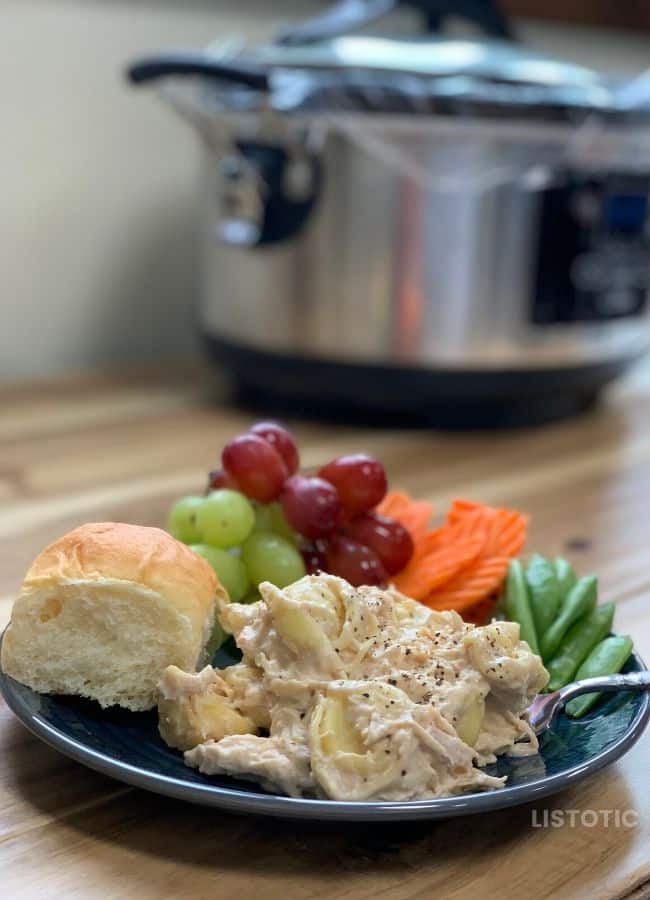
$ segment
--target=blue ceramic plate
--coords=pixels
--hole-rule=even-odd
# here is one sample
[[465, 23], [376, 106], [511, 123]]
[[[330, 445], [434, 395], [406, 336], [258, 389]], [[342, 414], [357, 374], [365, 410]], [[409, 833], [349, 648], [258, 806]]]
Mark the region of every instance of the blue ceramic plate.
[[[580, 781], [621, 757], [640, 737], [650, 717], [650, 693], [623, 693], [612, 695], [585, 718], [576, 722], [560, 713], [552, 729], [542, 735], [539, 755], [518, 759], [501, 758], [486, 770], [493, 774], [509, 776], [505, 789], [439, 799], [405, 802], [345, 802], [291, 798], [262, 791], [256, 784], [227, 777], [207, 777], [184, 765], [181, 754], [166, 747], [158, 735], [156, 712], [135, 714], [122, 710], [103, 710], [93, 702], [68, 697], [40, 695], [0, 673], [0, 690], [10, 708], [32, 733], [71, 758], [101, 772], [135, 786], [188, 801], [238, 812], [320, 820], [385, 820], [435, 819], [502, 808], [543, 798]], [[625, 671], [637, 671], [645, 668], [639, 657], [631, 657]], [[234, 660], [221, 650], [215, 664], [226, 665]]]

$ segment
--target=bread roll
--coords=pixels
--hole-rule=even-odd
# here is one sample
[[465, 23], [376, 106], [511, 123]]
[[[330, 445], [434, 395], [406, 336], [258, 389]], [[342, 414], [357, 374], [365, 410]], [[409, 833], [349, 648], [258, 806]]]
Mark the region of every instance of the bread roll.
[[1, 665], [4, 672], [38, 692], [80, 695], [98, 701], [104, 708], [115, 704], [131, 710], [147, 710], [157, 705], [156, 685], [164, 669], [171, 664], [193, 671], [204, 662], [204, 651], [213, 627], [216, 599], [228, 600], [210, 564], [161, 529], [114, 523], [85, 524], [54, 542], [36, 558], [25, 578], [2, 643]]

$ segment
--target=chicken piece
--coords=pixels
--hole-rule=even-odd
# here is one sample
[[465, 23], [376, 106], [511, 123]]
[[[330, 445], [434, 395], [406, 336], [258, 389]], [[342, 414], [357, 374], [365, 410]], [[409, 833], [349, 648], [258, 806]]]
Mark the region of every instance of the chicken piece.
[[205, 774], [227, 774], [235, 777], [257, 781], [267, 790], [279, 791], [294, 797], [313, 792], [316, 787], [310, 768], [309, 751], [306, 745], [287, 740], [280, 735], [265, 737], [244, 734], [228, 736], [219, 741], [208, 741], [184, 753], [185, 763]]
[[247, 604], [222, 601], [217, 599], [217, 617], [224, 630], [234, 636], [236, 640], [243, 629], [257, 618], [258, 612], [258, 603], [253, 603]]
[[270, 729], [271, 722], [268, 693], [264, 685], [261, 669], [244, 662], [241, 662], [220, 670], [220, 674], [230, 689], [232, 702], [241, 713], [254, 721], [258, 728], [266, 730]]
[[212, 667], [206, 666], [200, 673], [187, 673], [172, 664], [163, 672], [158, 687], [159, 693], [158, 710], [160, 735], [168, 746], [182, 750], [187, 750], [207, 740], [218, 740], [230, 734], [256, 734], [257, 726], [253, 720], [239, 711], [232, 702], [232, 690]]
[[484, 765], [495, 762], [498, 755], [505, 753], [510, 756], [517, 757], [532, 755], [538, 751], [538, 740], [530, 725], [525, 719], [502, 707], [494, 697], [490, 696], [487, 701], [480, 735], [474, 746], [476, 757], [480, 765]]
[[513, 707], [524, 710], [548, 682], [548, 674], [539, 656], [531, 652], [527, 644], [519, 639], [519, 624], [510, 622], [495, 622], [482, 628], [476, 628], [465, 634], [464, 641], [469, 661], [483, 676], [487, 680], [494, 695]]

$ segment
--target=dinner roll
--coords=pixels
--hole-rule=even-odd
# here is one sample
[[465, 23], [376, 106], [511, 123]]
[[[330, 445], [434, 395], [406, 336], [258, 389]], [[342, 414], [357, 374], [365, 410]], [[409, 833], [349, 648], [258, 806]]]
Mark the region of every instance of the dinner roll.
[[37, 557], [28, 572], [13, 607], [10, 623], [4, 636], [0, 661], [4, 672], [37, 692], [81, 695], [98, 701], [102, 707], [117, 705], [133, 710], [145, 710], [156, 706], [158, 679], [169, 664], [193, 671], [204, 662], [205, 648], [213, 627], [217, 595], [222, 601], [228, 598], [209, 563], [161, 529], [117, 523], [85, 524], [52, 543]]

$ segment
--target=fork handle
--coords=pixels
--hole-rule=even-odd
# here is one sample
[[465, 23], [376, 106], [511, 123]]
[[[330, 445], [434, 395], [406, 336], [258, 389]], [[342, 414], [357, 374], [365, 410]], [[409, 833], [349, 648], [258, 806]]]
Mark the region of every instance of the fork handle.
[[566, 704], [570, 700], [580, 695], [596, 691], [603, 692], [615, 692], [623, 690], [641, 691], [650, 690], [650, 671], [645, 671], [594, 677], [574, 682], [560, 689], [559, 694], [562, 704]]

